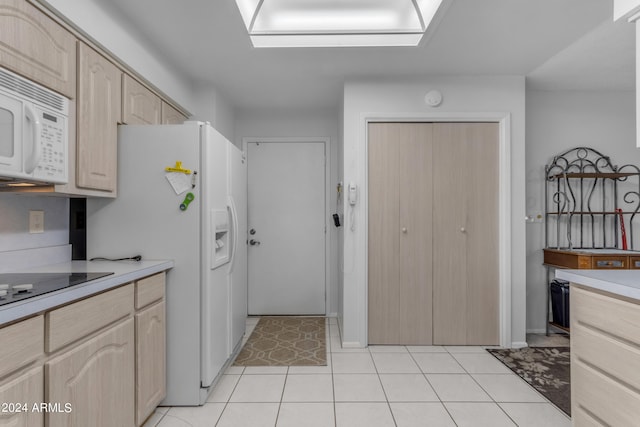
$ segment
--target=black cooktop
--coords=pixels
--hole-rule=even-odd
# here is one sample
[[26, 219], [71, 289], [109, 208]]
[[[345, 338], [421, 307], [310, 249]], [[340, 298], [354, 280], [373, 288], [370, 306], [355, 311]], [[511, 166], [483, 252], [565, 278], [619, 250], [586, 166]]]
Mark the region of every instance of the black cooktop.
[[93, 280], [114, 274], [113, 272], [95, 272], [91, 273], [81, 272], [70, 272], [68, 273], [6, 273], [0, 274], [0, 305], [4, 305], [51, 292], [81, 284]]

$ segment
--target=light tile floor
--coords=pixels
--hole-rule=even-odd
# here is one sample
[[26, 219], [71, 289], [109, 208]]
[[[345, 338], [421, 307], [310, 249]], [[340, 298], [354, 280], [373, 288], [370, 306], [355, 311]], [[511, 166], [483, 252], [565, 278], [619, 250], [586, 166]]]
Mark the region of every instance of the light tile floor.
[[[366, 349], [342, 349], [336, 319], [327, 319], [328, 366], [314, 367], [229, 367], [212, 392], [206, 404], [201, 407], [160, 407], [144, 427], [231, 427], [405, 427], [422, 426], [497, 427], [501, 426], [542, 427], [570, 427], [570, 419], [536, 391], [480, 347], [402, 346], [372, 346]], [[247, 321], [247, 338], [257, 322], [256, 317]]]

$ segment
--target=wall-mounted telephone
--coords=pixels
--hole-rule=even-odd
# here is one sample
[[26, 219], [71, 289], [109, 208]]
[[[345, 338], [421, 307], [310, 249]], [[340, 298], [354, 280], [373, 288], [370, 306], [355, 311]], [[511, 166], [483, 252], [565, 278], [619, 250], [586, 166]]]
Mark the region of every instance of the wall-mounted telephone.
[[349, 204], [352, 206], [356, 205], [358, 197], [357, 191], [357, 187], [355, 183], [351, 182], [348, 186], [348, 196]]

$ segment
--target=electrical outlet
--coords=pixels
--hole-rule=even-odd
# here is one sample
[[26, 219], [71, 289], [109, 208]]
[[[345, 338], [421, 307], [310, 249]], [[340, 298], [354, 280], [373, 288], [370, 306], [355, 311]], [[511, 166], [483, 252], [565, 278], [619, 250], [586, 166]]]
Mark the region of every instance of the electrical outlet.
[[534, 214], [530, 214], [526, 216], [525, 217], [525, 222], [528, 223], [543, 223], [544, 221], [544, 216], [540, 213], [536, 213]]
[[40, 233], [44, 233], [44, 211], [40, 211], [30, 210], [29, 213], [29, 233], [33, 234]]

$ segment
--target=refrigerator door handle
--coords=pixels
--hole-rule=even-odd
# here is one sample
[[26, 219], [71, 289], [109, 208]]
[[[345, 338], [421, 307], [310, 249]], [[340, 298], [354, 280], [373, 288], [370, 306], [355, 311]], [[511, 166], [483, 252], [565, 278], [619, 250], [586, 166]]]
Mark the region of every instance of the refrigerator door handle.
[[229, 270], [229, 274], [233, 271], [235, 262], [236, 254], [236, 250], [238, 243], [239, 238], [238, 233], [239, 228], [238, 223], [237, 213], [234, 200], [230, 195], [228, 198], [228, 207], [230, 211], [232, 219], [233, 244], [231, 251], [231, 256]]

